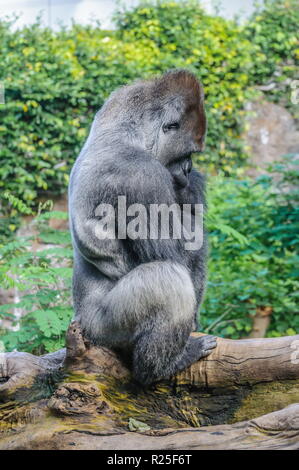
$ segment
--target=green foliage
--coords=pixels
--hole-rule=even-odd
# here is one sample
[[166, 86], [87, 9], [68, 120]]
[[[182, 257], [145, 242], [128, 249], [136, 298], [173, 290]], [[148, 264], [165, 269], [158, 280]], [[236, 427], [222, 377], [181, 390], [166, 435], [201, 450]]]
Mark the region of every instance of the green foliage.
[[[0, 80], [4, 82], [6, 103], [0, 106], [0, 191], [6, 190], [32, 208], [44, 192], [58, 193], [65, 191], [71, 166], [83, 143], [94, 115], [113, 89], [138, 77], [147, 77], [175, 67], [184, 67], [193, 71], [202, 80], [205, 89], [209, 124], [206, 152], [197, 162], [213, 170], [222, 170], [226, 174], [235, 173], [246, 160], [246, 149], [243, 144], [244, 102], [253, 96], [253, 85], [266, 83], [275, 76], [277, 82], [294, 76], [298, 59], [298, 7], [294, 1], [267, 2], [266, 10], [257, 14], [245, 25], [207, 14], [195, 1], [170, 1], [145, 3], [129, 11], [120, 11], [115, 15], [116, 31], [104, 31], [97, 27], [75, 25], [70, 29], [57, 32], [42, 28], [38, 24], [13, 32], [9, 22], [0, 21]], [[16, 217], [18, 211], [6, 198], [1, 198], [2, 226], [6, 236], [16, 225], [15, 220], [7, 229], [7, 217]], [[282, 71], [280, 76], [274, 75], [278, 70]], [[274, 89], [273, 96], [280, 98]]]
[[[30, 230], [35, 235], [27, 236], [18, 236], [12, 241], [0, 246], [0, 284], [2, 288], [14, 288], [18, 294], [16, 303], [3, 305], [0, 306], [0, 319], [11, 322], [13, 329], [9, 328], [1, 334], [1, 338], [7, 350], [17, 349], [40, 354], [53, 351], [64, 346], [65, 335], [72, 313], [70, 302], [71, 280], [72, 270], [71, 265], [72, 255], [69, 233], [52, 229], [48, 223], [52, 219], [67, 218], [67, 214], [62, 212], [42, 212], [44, 205], [31, 223]], [[44, 248], [41, 243], [46, 244]]]
[[299, 13], [299, 4], [297, 0], [266, 0], [264, 9], [255, 13], [245, 29], [245, 35], [249, 40], [253, 39], [259, 51], [255, 56], [253, 66], [250, 72], [250, 78], [252, 82], [261, 85], [265, 85], [270, 84], [270, 91], [266, 92], [266, 97], [273, 101], [278, 102], [290, 109], [298, 120], [299, 116], [298, 105], [291, 102], [291, 84], [292, 80], [299, 79], [299, 39], [298, 35]]
[[[274, 184], [271, 177], [261, 177], [255, 181], [251, 180], [243, 181], [220, 177], [212, 178], [209, 187], [209, 200], [210, 213], [208, 221], [210, 236], [209, 280], [206, 298], [202, 310], [203, 325], [209, 331], [234, 338], [247, 335], [252, 329], [252, 318], [258, 310], [268, 308], [273, 312], [268, 336], [278, 336], [286, 334], [294, 334], [299, 331], [298, 303], [299, 293], [299, 258], [298, 254], [299, 242], [299, 169], [289, 156], [285, 161], [273, 166], [272, 171], [281, 174], [279, 183]], [[223, 228], [223, 220], [229, 225], [230, 229]], [[231, 231], [232, 228], [244, 238]]]
[[117, 35], [122, 41], [136, 42], [144, 38], [153, 41], [167, 61], [164, 68], [173, 67], [185, 67], [194, 72], [203, 83], [206, 97], [206, 105], [209, 127], [207, 138], [207, 144], [205, 154], [197, 161], [211, 168], [219, 168], [229, 173], [246, 160], [246, 154], [241, 136], [243, 130], [244, 102], [254, 95], [249, 86], [249, 72], [252, 67], [255, 58], [256, 48], [245, 36], [242, 28], [235, 22], [207, 14], [198, 6], [198, 2], [181, 2], [146, 3], [131, 11], [120, 12], [116, 15]]

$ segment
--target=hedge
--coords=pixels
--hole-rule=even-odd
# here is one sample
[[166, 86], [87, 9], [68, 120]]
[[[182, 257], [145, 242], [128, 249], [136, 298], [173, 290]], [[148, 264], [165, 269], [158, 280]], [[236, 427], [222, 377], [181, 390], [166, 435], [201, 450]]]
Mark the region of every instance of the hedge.
[[[247, 150], [242, 140], [245, 101], [258, 95], [254, 85], [267, 83], [272, 80], [281, 83], [282, 77], [296, 78], [298, 62], [298, 38], [299, 8], [296, 1], [267, 2], [264, 10], [256, 13], [245, 25], [208, 14], [195, 2], [161, 2], [141, 4], [136, 9], [118, 11], [115, 16], [116, 29], [112, 31], [101, 30], [99, 26], [78, 26], [56, 32], [41, 27], [39, 23], [14, 32], [9, 21], [0, 22], [0, 80], [4, 82], [6, 103], [0, 106], [0, 177], [2, 234], [15, 231], [17, 211], [3, 195], [7, 192], [31, 206], [36, 206], [38, 199], [45, 193], [61, 193], [66, 190], [70, 169], [83, 143], [94, 115], [112, 90], [139, 77], [149, 77], [174, 67], [184, 67], [193, 71], [202, 81], [205, 89], [209, 126], [206, 152], [197, 162], [209, 171], [235, 175], [246, 162]], [[282, 92], [275, 89], [270, 96], [277, 101], [282, 98]]]

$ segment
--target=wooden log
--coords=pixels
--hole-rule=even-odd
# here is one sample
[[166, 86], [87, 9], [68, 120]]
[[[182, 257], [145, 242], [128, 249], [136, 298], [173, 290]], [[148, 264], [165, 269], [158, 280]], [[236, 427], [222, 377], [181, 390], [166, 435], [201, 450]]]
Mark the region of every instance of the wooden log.
[[[79, 325], [75, 323], [70, 326], [67, 338], [67, 349], [50, 355], [39, 357], [24, 353], [5, 353], [0, 358], [0, 430], [0, 449], [63, 449], [67, 448], [106, 449], [126, 449], [145, 448], [149, 449], [260, 448], [298, 448], [299, 403], [299, 336], [265, 339], [229, 340], [218, 338], [217, 347], [212, 354], [169, 380], [164, 380], [144, 390], [134, 382], [128, 369], [112, 351], [90, 345], [83, 338]], [[134, 428], [138, 432], [128, 432]]]

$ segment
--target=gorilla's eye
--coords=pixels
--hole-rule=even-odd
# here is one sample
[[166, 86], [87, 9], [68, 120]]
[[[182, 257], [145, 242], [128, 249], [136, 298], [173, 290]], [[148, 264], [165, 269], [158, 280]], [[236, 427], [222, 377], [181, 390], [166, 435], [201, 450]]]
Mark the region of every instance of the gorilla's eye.
[[174, 123], [164, 124], [163, 127], [163, 131], [164, 133], [172, 130], [176, 130], [180, 127], [178, 122], [172, 122]]

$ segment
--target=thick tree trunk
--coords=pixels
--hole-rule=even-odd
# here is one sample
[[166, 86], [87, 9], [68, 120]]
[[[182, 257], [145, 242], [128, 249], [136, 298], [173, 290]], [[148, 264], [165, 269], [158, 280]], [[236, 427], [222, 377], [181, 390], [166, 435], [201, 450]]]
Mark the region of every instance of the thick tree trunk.
[[212, 354], [171, 379], [156, 384], [148, 389], [143, 389], [133, 382], [129, 371], [114, 353], [104, 348], [97, 348], [84, 342], [79, 325], [72, 323], [67, 336], [67, 349], [46, 356], [38, 357], [23, 353], [7, 353], [0, 356], [0, 449], [219, 449], [299, 449], [299, 381], [299, 336], [270, 339], [227, 340], [219, 338], [217, 347]]

